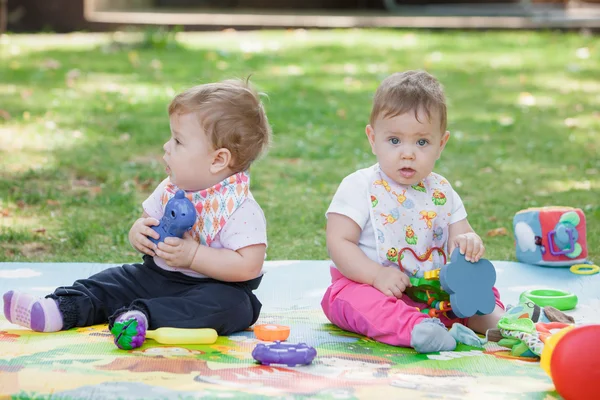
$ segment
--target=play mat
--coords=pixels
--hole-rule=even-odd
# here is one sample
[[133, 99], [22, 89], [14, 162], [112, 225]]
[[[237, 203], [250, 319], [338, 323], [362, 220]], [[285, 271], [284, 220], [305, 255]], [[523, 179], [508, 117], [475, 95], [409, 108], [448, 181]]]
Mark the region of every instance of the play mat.
[[[329, 282], [328, 261], [272, 261], [265, 264], [266, 275], [257, 293], [264, 305], [259, 323], [275, 323], [291, 326], [290, 342], [305, 342], [317, 349], [318, 354], [312, 365], [297, 367], [260, 366], [251, 357], [252, 350], [258, 342], [251, 331], [220, 338], [214, 345], [162, 346], [150, 340], [141, 348], [130, 351], [117, 350], [105, 325], [48, 334], [33, 333], [10, 324], [0, 315], [0, 398], [69, 399], [210, 399], [226, 398], [289, 399], [301, 398], [322, 399], [408, 399], [431, 398], [458, 399], [559, 399], [550, 380], [537, 362], [511, 357], [508, 351], [494, 343], [482, 349], [460, 345], [456, 351], [421, 355], [412, 350], [389, 346], [337, 329], [326, 320], [319, 306], [321, 296]], [[505, 304], [516, 304], [522, 291], [535, 288], [554, 288], [575, 292], [579, 298], [579, 305], [570, 313], [578, 323], [600, 323], [600, 274], [589, 276], [574, 275], [564, 268], [547, 268], [507, 262], [493, 262], [497, 271], [497, 284]], [[0, 293], [11, 289], [26, 290], [44, 295], [56, 287], [93, 274], [112, 265], [83, 263], [72, 264], [0, 263]]]

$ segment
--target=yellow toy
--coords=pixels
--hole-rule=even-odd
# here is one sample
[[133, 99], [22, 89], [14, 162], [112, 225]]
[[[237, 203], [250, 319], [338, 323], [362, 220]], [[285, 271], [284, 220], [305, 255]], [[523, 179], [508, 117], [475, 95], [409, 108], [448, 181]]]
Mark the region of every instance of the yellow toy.
[[179, 344], [183, 345], [188, 344], [211, 344], [216, 342], [218, 335], [214, 329], [208, 328], [190, 329], [178, 328], [162, 327], [155, 330], [146, 330], [146, 338], [152, 339], [161, 344]]
[[571, 325], [553, 334], [546, 339], [544, 344], [544, 348], [541, 354], [540, 365], [548, 375], [548, 376], [552, 378], [550, 363], [554, 349], [559, 340], [568, 332], [575, 328], [575, 325]]

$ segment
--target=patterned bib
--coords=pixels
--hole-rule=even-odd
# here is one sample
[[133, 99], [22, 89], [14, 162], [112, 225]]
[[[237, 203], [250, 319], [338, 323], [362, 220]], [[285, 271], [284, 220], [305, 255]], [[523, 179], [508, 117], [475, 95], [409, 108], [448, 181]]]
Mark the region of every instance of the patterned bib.
[[[371, 219], [375, 233], [379, 261], [382, 265], [399, 267], [399, 259], [406, 274], [422, 278], [425, 271], [440, 268], [444, 263], [444, 257], [438, 252], [429, 250], [435, 247], [444, 248], [448, 235], [448, 229], [452, 208], [452, 189], [448, 181], [438, 174], [432, 173], [420, 182], [411, 186], [398, 184], [389, 178], [381, 171], [380, 166], [375, 165], [375, 178], [369, 187], [371, 203]], [[426, 260], [420, 262], [414, 255]]]
[[[231, 176], [225, 179], [221, 182], [210, 188], [194, 192], [186, 192], [186, 196], [195, 206], [197, 213], [197, 219], [191, 231], [192, 237], [204, 245], [210, 246], [231, 215], [246, 199], [249, 193], [249, 185], [250, 177], [248, 173], [244, 171]], [[169, 181], [166, 185], [161, 200], [163, 212], [168, 201], [173, 197], [179, 188]]]

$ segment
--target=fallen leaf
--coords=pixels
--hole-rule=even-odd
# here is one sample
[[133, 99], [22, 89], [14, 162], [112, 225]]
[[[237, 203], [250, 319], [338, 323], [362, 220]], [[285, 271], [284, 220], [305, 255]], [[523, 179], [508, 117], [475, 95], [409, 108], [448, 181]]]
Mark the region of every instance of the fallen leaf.
[[155, 70], [160, 70], [162, 69], [162, 65], [161, 61], [157, 59], [153, 59], [150, 63], [150, 67]]
[[11, 118], [11, 116], [9, 112], [5, 110], [1, 109], [0, 110], [0, 118], [3, 118], [5, 120], [10, 120]]
[[72, 182], [72, 186], [75, 187], [88, 187], [92, 186], [92, 182], [88, 180], [83, 179], [79, 179], [77, 180], [73, 180]]
[[60, 202], [56, 200], [49, 199], [46, 201], [47, 205], [52, 206], [56, 206], [60, 205]]
[[16, 203], [16, 206], [17, 204], [18, 208], [23, 209], [25, 208], [26, 204], [24, 201], [20, 200], [19, 199]]
[[40, 256], [49, 253], [49, 247], [41, 243], [35, 242], [31, 243], [27, 243], [21, 246], [20, 250], [23, 255], [29, 258]]
[[525, 84], [527, 81], [527, 79], [526, 75], [522, 74], [520, 74], [519, 77], [519, 81], [521, 84]]
[[77, 69], [73, 69], [69, 71], [68, 71], [66, 75], [65, 76], [65, 82], [67, 86], [71, 88], [75, 86], [76, 81], [78, 80], [81, 75], [81, 72]]
[[13, 250], [9, 248], [7, 248], [0, 246], [0, 251], [4, 252], [4, 255], [11, 258], [15, 256], [15, 254]]
[[52, 70], [60, 68], [61, 64], [60, 62], [54, 59], [47, 59], [42, 62], [41, 66], [46, 69]]
[[346, 110], [344, 109], [338, 109], [336, 113], [338, 117], [343, 118], [341, 119], [346, 119]]
[[10, 215], [10, 211], [7, 209], [4, 209], [0, 210], [0, 215], [4, 217], [8, 217]]
[[499, 219], [495, 216], [490, 216], [489, 218], [488, 216], [488, 221], [494, 222], [498, 220]]
[[20, 94], [22, 99], [25, 100], [32, 96], [33, 92], [33, 90], [29, 89], [25, 89], [20, 92]]
[[153, 186], [155, 182], [151, 179], [140, 180], [140, 178], [136, 176], [134, 180], [136, 186], [140, 191], [144, 192], [152, 186]]
[[485, 173], [490, 173], [494, 172], [493, 169], [494, 168], [489, 167], [485, 167], [480, 170], [480, 172]]
[[488, 231], [486, 235], [490, 237], [503, 236], [509, 235], [508, 234], [508, 232], [506, 228], [502, 227], [498, 228], [496, 228]]
[[35, 228], [37, 229], [33, 229], [32, 232], [35, 233], [45, 234], [46, 233], [46, 229], [44, 228]]

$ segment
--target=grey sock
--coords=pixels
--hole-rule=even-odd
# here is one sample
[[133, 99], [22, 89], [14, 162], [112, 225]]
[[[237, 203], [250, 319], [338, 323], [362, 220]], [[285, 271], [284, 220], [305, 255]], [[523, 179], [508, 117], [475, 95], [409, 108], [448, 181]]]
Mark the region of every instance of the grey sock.
[[411, 345], [418, 353], [429, 353], [443, 351], [451, 351], [455, 349], [457, 344], [455, 340], [438, 318], [432, 318], [430, 319], [425, 319], [414, 327], [411, 333]]

